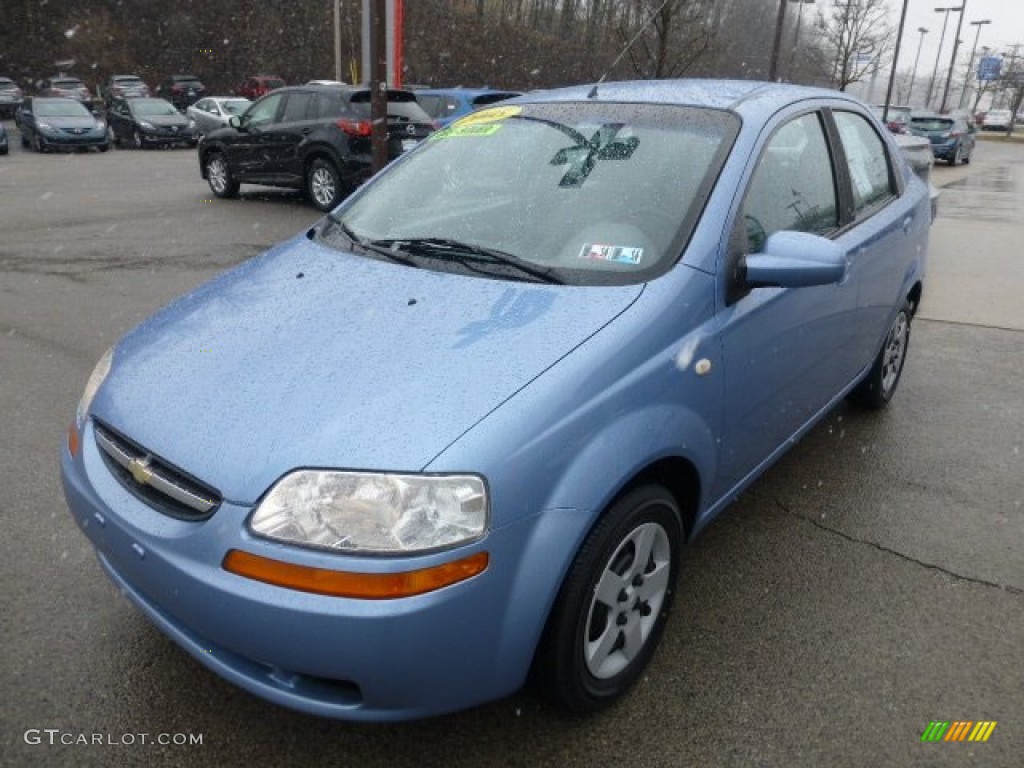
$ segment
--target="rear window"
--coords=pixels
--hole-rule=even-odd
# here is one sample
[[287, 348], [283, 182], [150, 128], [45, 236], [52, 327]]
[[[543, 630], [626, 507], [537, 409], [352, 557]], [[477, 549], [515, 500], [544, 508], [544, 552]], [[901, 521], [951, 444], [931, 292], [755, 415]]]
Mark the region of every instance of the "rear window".
[[278, 78], [270, 78], [265, 81], [265, 86], [271, 89], [275, 89], [283, 87], [286, 85], [284, 81]]
[[937, 118], [913, 118], [912, 125], [916, 128], [927, 131], [944, 131], [949, 130], [953, 124], [953, 119]]
[[139, 85], [143, 83], [139, 77], [127, 76], [122, 77], [115, 77], [114, 80], [115, 83], [121, 85]]
[[514, 93], [493, 93], [491, 94], [483, 94], [473, 99], [472, 103], [476, 107], [487, 105], [513, 98], [520, 94]]
[[[389, 90], [387, 94], [388, 98], [387, 112], [390, 117], [397, 117], [416, 122], [431, 122], [431, 118], [420, 105], [414, 93], [407, 91], [397, 91]], [[371, 114], [370, 91], [357, 91], [352, 96], [350, 102], [354, 113], [362, 118], [369, 118]]]

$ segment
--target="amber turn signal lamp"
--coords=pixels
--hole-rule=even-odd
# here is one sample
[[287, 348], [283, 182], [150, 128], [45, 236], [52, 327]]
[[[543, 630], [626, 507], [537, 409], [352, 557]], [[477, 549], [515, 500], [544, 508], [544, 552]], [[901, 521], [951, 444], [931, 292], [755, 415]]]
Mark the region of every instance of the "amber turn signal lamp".
[[339, 571], [310, 567], [279, 561], [238, 550], [230, 550], [223, 559], [222, 568], [231, 573], [285, 588], [331, 596], [361, 599], [393, 599], [423, 594], [473, 577], [486, 570], [489, 560], [488, 552], [480, 552], [458, 560], [427, 568], [397, 573], [363, 573]]
[[67, 441], [68, 449], [71, 456], [73, 457], [77, 456], [80, 447], [77, 427], [74, 421], [72, 421], [68, 428]]

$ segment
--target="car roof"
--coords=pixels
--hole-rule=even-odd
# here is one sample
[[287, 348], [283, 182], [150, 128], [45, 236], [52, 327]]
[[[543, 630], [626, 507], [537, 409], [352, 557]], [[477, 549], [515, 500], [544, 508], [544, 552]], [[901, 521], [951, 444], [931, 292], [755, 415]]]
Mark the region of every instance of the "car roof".
[[516, 95], [520, 95], [522, 92], [508, 89], [480, 88], [466, 88], [459, 86], [451, 88], [419, 88], [411, 89], [418, 95], [458, 95], [472, 97], [483, 95], [502, 93], [506, 93]]
[[701, 107], [731, 111], [755, 120], [766, 120], [779, 109], [798, 101], [814, 99], [846, 100], [850, 105], [864, 107], [861, 102], [845, 93], [823, 88], [790, 84], [740, 80], [681, 79], [677, 80], [619, 81], [577, 86], [544, 91], [532, 92], [503, 103], [574, 102], [617, 102], [649, 103]]

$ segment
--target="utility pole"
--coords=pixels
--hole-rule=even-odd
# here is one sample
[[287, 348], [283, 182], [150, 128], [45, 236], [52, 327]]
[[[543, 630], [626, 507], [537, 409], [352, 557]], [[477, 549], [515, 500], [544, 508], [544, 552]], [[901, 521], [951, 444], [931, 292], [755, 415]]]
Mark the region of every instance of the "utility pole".
[[774, 82], [777, 80], [778, 62], [780, 51], [783, 27], [787, 3], [787, 0], [779, 0], [779, 7], [777, 17], [773, 46], [770, 62], [768, 81]]
[[969, 24], [977, 27], [976, 36], [972, 50], [966, 77], [965, 78], [958, 105], [959, 108], [963, 108], [969, 83], [973, 75], [975, 56], [980, 36], [981, 26], [993, 23], [989, 19], [972, 21]]
[[387, 163], [387, 60], [386, 0], [372, 0], [370, 5], [371, 15], [370, 56], [372, 67], [370, 83], [371, 95], [371, 139], [373, 172], [377, 174]]
[[340, 8], [341, 0], [333, 0], [333, 15], [334, 37], [334, 62], [335, 80], [341, 81], [341, 73], [342, 69], [341, 60], [341, 33]]
[[960, 35], [962, 27], [963, 18], [966, 10], [967, 0], [963, 0], [960, 11], [956, 33], [954, 37], [954, 41], [953, 50], [948, 71], [939, 113], [946, 113], [947, 102], [953, 73], [955, 66], [957, 53], [960, 43]]
[[941, 55], [941, 50], [943, 43], [948, 20], [949, 13], [955, 11], [962, 11], [962, 7], [944, 7], [933, 9], [937, 13], [944, 13], [944, 20], [934, 67], [932, 75], [927, 92], [924, 106], [927, 108], [931, 102], [935, 84], [938, 73], [938, 68]]
[[909, 106], [912, 104], [911, 98], [916, 80], [917, 71], [924, 37], [929, 31], [927, 28], [919, 27], [917, 31], [920, 33], [919, 45], [918, 47], [914, 65], [909, 89], [906, 102]]
[[886, 124], [888, 121], [888, 113], [893, 91], [900, 51], [903, 33], [907, 12], [909, 0], [903, 0], [903, 4], [901, 16], [898, 28], [897, 39], [884, 106], [882, 119]]

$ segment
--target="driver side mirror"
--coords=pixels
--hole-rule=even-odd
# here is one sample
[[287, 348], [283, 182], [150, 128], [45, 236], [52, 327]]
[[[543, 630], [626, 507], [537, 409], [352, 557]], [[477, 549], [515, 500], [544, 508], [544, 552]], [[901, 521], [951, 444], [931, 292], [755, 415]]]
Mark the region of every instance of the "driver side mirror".
[[246, 130], [246, 122], [243, 114], [242, 116], [236, 115], [232, 115], [228, 121], [229, 125], [237, 130], [243, 131]]
[[847, 263], [845, 251], [833, 241], [814, 234], [796, 231], [779, 231], [765, 239], [763, 252], [748, 254], [745, 258], [745, 282], [750, 287], [778, 286], [790, 288], [840, 283], [846, 277]]

